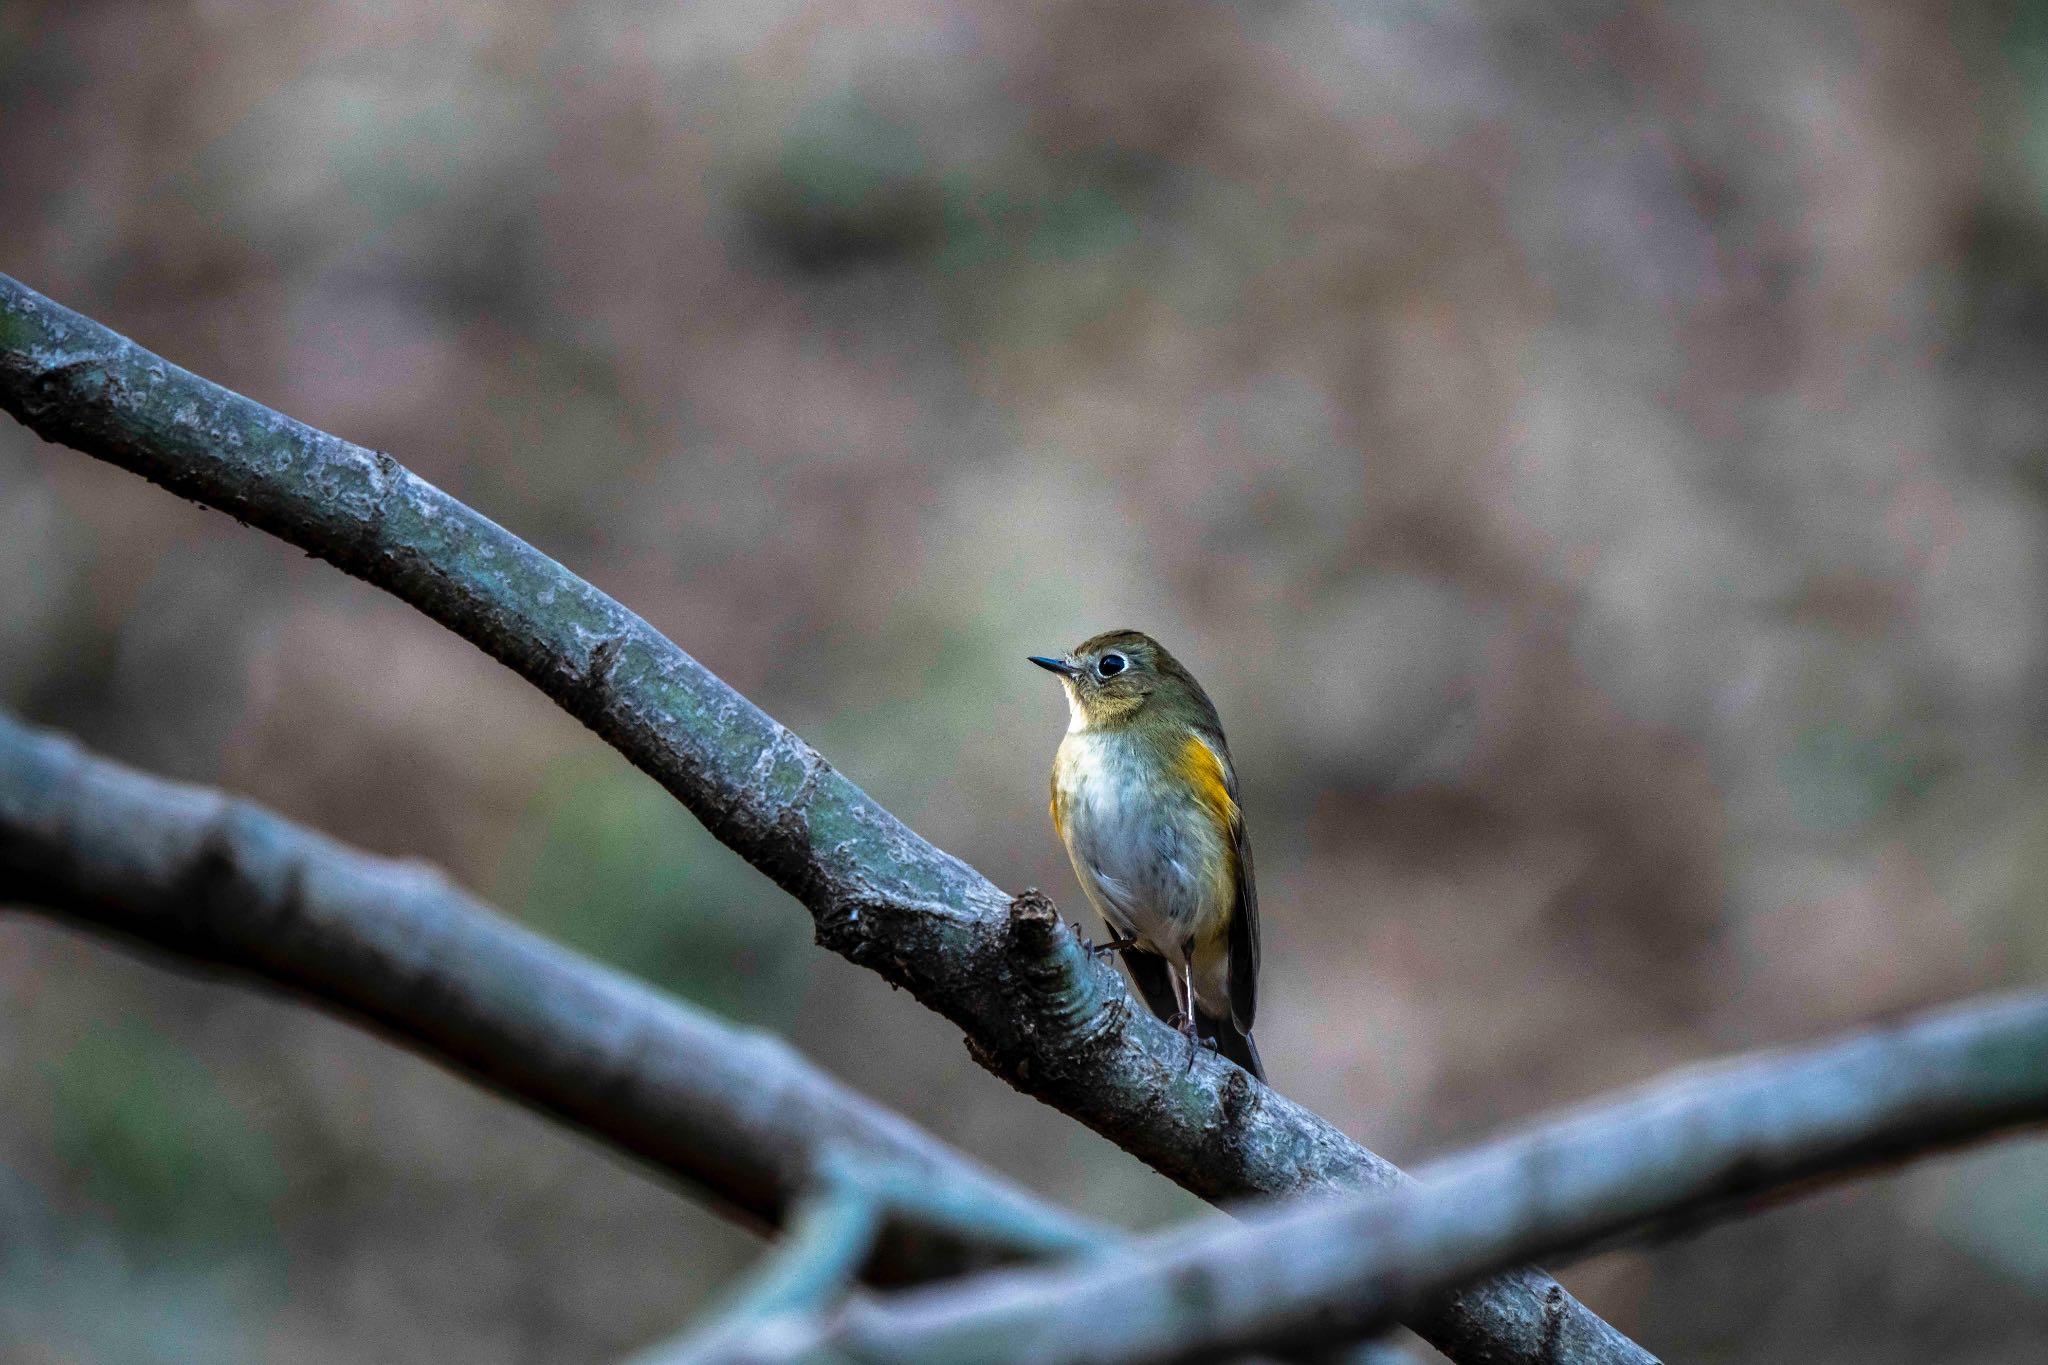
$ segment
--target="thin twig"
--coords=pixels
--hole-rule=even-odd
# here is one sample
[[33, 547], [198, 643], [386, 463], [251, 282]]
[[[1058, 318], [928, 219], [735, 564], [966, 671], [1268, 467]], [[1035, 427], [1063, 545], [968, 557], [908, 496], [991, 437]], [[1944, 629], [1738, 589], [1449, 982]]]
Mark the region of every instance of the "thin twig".
[[[1023, 1091], [1072, 1115], [1196, 1193], [1215, 1200], [1397, 1185], [1402, 1173], [1319, 1118], [1212, 1056], [1186, 1070], [1179, 1037], [1133, 1003], [1114, 969], [1083, 951], [1044, 897], [1008, 897], [973, 869], [921, 839], [791, 733], [616, 601], [391, 459], [295, 421], [183, 370], [5, 276], [0, 276], [0, 404], [39, 434], [120, 466], [267, 531], [394, 594], [520, 673], [672, 792], [717, 836], [807, 905], [820, 943], [881, 974], [963, 1028], [976, 1059]], [[1421, 1310], [1412, 1325], [1453, 1359], [1502, 1365], [1642, 1363], [1652, 1358], [1537, 1271], [1517, 1270]]]
[[840, 1302], [889, 1216], [875, 1192], [854, 1182], [833, 1181], [800, 1204], [787, 1233], [727, 1304], [721, 1305], [709, 1322], [677, 1341], [631, 1357], [624, 1365], [700, 1365], [741, 1347], [743, 1343], [773, 1339], [779, 1326], [800, 1333], [808, 1320]]
[[[626, 1365], [697, 1365], [747, 1351], [786, 1332], [801, 1340], [812, 1320], [837, 1308], [877, 1238], [890, 1228], [957, 1238], [970, 1243], [992, 1235], [991, 1217], [1007, 1223], [1006, 1214], [994, 1213], [968, 1190], [937, 1184], [916, 1169], [879, 1165], [840, 1153], [826, 1162], [818, 1186], [800, 1205], [784, 1238], [752, 1273], [698, 1326], [678, 1340], [635, 1355]], [[1108, 1235], [1080, 1243], [1067, 1236], [1045, 1237], [1041, 1225], [1005, 1226], [999, 1241], [1012, 1246], [1033, 1243], [1048, 1257], [1105, 1251], [1118, 1243]]]

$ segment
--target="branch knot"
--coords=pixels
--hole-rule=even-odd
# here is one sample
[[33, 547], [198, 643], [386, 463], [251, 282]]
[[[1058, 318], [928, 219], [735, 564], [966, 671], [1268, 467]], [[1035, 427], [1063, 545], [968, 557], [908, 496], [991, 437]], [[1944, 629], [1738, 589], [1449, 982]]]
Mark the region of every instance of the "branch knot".
[[576, 700], [584, 717], [598, 714], [604, 706], [612, 675], [624, 646], [624, 636], [609, 633], [596, 643], [575, 686]]

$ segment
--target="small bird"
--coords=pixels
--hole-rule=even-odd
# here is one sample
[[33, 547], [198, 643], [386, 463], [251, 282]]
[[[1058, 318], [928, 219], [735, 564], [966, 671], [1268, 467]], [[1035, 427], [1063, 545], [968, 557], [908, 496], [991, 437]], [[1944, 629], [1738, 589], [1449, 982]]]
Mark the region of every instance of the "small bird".
[[1050, 813], [1082, 887], [1114, 937], [1098, 949], [1121, 951], [1126, 968], [1151, 1011], [1188, 1035], [1190, 1063], [1203, 1040], [1262, 1081], [1266, 1078], [1252, 1037], [1259, 959], [1257, 908], [1251, 859], [1232, 764], [1216, 708], [1199, 683], [1166, 649], [1140, 631], [1117, 630], [1095, 636], [1062, 657], [1028, 656], [1029, 661], [1060, 676], [1070, 705], [1071, 722], [1054, 758]]

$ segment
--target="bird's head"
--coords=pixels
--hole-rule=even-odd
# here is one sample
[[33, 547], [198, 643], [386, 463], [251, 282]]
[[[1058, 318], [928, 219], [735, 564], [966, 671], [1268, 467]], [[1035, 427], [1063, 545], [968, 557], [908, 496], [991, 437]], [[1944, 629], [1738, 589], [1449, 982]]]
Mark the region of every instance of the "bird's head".
[[1187, 720], [1198, 723], [1204, 711], [1213, 723], [1214, 711], [1199, 686], [1171, 654], [1149, 636], [1134, 630], [1113, 630], [1092, 637], [1063, 656], [1029, 656], [1029, 661], [1061, 677], [1072, 712], [1071, 731], [1114, 727], [1139, 719], [1171, 719], [1188, 710]]

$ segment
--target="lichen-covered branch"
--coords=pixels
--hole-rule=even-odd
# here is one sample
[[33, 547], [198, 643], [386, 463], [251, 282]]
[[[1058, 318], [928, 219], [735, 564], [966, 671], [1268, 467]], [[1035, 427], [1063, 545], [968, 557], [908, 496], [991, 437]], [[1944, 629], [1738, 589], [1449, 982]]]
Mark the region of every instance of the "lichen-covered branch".
[[682, 1178], [755, 1225], [778, 1225], [829, 1169], [861, 1162], [917, 1179], [982, 1214], [971, 1237], [905, 1223], [877, 1268], [888, 1279], [914, 1278], [1016, 1256], [1097, 1246], [1110, 1230], [1053, 1208], [820, 1071], [776, 1037], [726, 1024], [546, 940], [491, 912], [430, 868], [355, 852], [255, 805], [135, 772], [0, 714], [0, 900], [145, 942], [185, 959], [238, 969], [302, 993], [522, 1102], [559, 1117]]
[[1697, 1224], [1818, 1181], [1942, 1149], [2012, 1127], [2048, 1121], [2048, 993], [1965, 1003], [1822, 1043], [1690, 1069], [1622, 1097], [1435, 1163], [1402, 1190], [1260, 1213], [1243, 1222], [1168, 1234], [1086, 1267], [1032, 1267], [851, 1304], [812, 1339], [753, 1340], [724, 1360], [774, 1361], [886, 1358], [903, 1362], [996, 1359], [1052, 1363], [1203, 1360], [1255, 1350], [1311, 1348], [1385, 1327], [1444, 1289], [1519, 1260]]
[[[1083, 952], [1042, 897], [1009, 898], [974, 870], [918, 837], [801, 741], [619, 603], [393, 460], [302, 424], [190, 373], [0, 275], [0, 405], [47, 439], [72, 446], [272, 533], [398, 596], [523, 675], [677, 796], [712, 832], [804, 903], [822, 944], [879, 973], [962, 1027], [975, 1057], [1021, 1090], [1076, 1117], [1195, 1193], [1214, 1199], [1392, 1186], [1401, 1173], [1320, 1119], [1212, 1056], [1185, 1070], [1178, 1036], [1133, 1004], [1114, 969]], [[1540, 1272], [1518, 1271], [1423, 1309], [1411, 1325], [1455, 1359], [1492, 1362], [1645, 1362], [1650, 1356], [1567, 1296]]]

